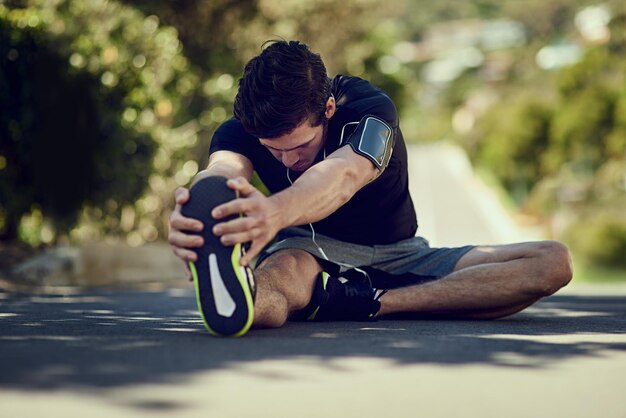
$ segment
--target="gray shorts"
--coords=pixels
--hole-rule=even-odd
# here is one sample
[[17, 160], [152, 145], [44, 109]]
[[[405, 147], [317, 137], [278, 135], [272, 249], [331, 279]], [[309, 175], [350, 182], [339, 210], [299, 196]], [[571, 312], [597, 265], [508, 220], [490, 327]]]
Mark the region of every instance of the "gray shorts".
[[278, 251], [288, 249], [298, 249], [306, 251], [317, 258], [325, 269], [331, 274], [348, 270], [355, 267], [368, 267], [394, 275], [414, 275], [426, 277], [430, 280], [443, 277], [451, 273], [462, 256], [475, 247], [470, 245], [456, 248], [431, 248], [427, 240], [418, 236], [403, 240], [393, 244], [368, 246], [339, 241], [323, 235], [315, 234], [314, 241], [311, 231], [303, 228], [289, 228], [280, 232], [277, 242], [269, 246], [259, 258], [257, 265], [270, 255]]

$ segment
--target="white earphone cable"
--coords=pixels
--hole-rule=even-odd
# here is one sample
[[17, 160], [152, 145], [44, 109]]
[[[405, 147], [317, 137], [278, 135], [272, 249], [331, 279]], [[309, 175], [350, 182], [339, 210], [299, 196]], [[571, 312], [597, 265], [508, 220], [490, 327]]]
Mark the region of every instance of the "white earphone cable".
[[[312, 240], [314, 244], [322, 256], [326, 261], [330, 261], [329, 259], [323, 250], [316, 241], [315, 238], [315, 230], [312, 224], [310, 223], [308, 224], [312, 232]], [[287, 178], [290, 184], [293, 185], [293, 182], [290, 177], [290, 172], [288, 167], [287, 169]]]
[[[344, 267], [348, 269], [353, 269], [359, 272], [364, 275], [371, 284], [371, 280], [368, 274], [363, 270], [357, 267], [350, 264], [343, 263], [335, 260], [331, 261], [321, 247], [317, 242], [315, 238], [316, 234], [315, 230], [312, 223], [308, 223], [312, 233], [312, 240], [319, 252], [325, 260], [338, 265]], [[287, 167], [287, 178], [290, 184], [293, 185], [293, 182], [290, 177], [290, 171]]]

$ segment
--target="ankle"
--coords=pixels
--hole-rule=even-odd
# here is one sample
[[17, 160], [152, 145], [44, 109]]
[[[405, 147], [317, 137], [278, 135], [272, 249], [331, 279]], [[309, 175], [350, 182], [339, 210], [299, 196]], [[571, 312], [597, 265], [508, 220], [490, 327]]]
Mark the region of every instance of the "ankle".
[[264, 282], [261, 286], [257, 287], [257, 292], [254, 313], [255, 313], [253, 325], [258, 328], [278, 328], [285, 324], [288, 318], [288, 305], [286, 297], [281, 293], [270, 288]]

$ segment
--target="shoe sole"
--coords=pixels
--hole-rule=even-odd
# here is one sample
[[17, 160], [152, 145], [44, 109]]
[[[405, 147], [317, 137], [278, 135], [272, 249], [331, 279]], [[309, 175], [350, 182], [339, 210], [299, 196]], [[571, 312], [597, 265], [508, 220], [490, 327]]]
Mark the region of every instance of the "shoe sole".
[[211, 231], [216, 223], [228, 221], [238, 216], [234, 215], [216, 221], [209, 212], [216, 206], [235, 199], [238, 195], [226, 185], [226, 177], [207, 177], [197, 182], [190, 190], [190, 199], [182, 208], [181, 212], [184, 216], [200, 220], [205, 226], [199, 234], [204, 238], [204, 246], [192, 249], [197, 253], [197, 261], [189, 263], [195, 285], [198, 308], [206, 328], [212, 334], [218, 336], [242, 336], [249, 330], [253, 319], [253, 298], [244, 267], [239, 263], [244, 251], [241, 244], [225, 247]]

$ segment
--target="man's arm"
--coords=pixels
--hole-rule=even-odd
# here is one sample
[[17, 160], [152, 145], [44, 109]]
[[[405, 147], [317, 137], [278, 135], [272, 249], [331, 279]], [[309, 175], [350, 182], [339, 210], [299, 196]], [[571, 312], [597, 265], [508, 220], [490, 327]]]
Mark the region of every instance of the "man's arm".
[[299, 177], [292, 186], [271, 197], [284, 209], [285, 214], [283, 219], [284, 227], [312, 223], [325, 218], [349, 201], [360, 189], [373, 180], [380, 174], [379, 170], [367, 159], [356, 154], [348, 145], [340, 148], [318, 164], [314, 165]]
[[253, 171], [253, 165], [248, 158], [240, 154], [229, 151], [216, 151], [210, 155], [208, 164], [206, 169], [199, 172], [195, 177], [192, 185], [204, 177], [213, 176], [222, 176], [228, 178], [243, 177], [250, 181]]
[[239, 178], [228, 181], [229, 187], [239, 191], [240, 198], [216, 207], [211, 214], [218, 219], [235, 213], [246, 213], [245, 217], [217, 224], [212, 231], [220, 237], [223, 244], [230, 245], [252, 241], [246, 256], [242, 260], [242, 264], [246, 264], [259, 253], [266, 244], [270, 242], [279, 231], [287, 227], [315, 222], [328, 216], [352, 198], [356, 192], [378, 176], [380, 172], [368, 159], [355, 153], [350, 147], [344, 146], [334, 152], [321, 162], [314, 165], [305, 172], [289, 188], [266, 198], [244, 179]]

